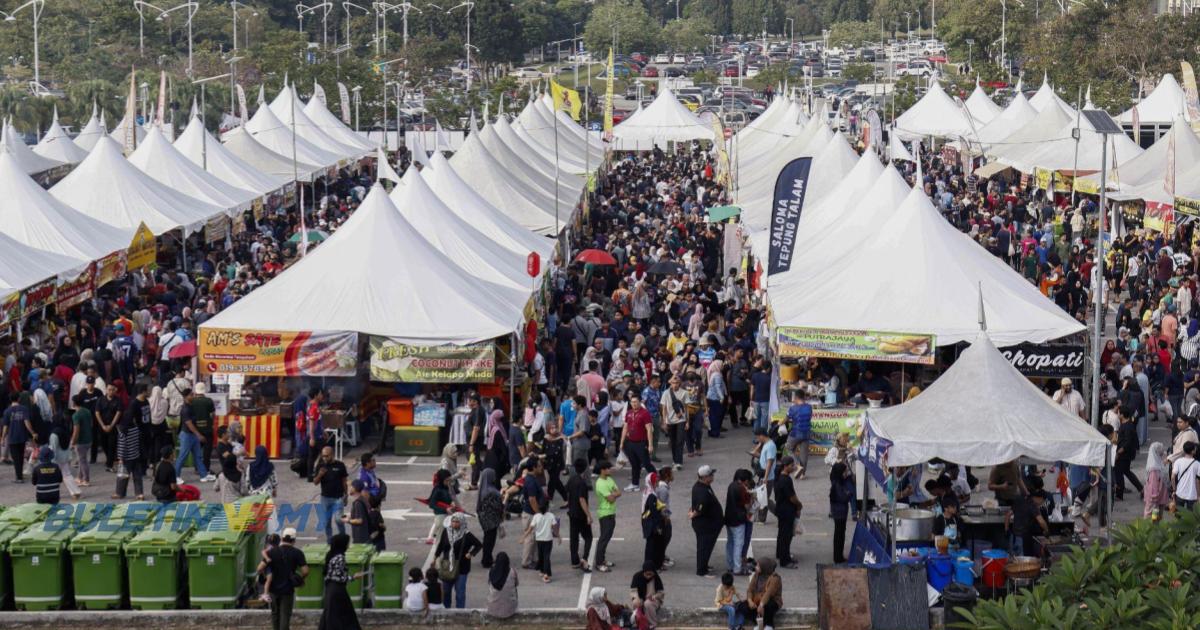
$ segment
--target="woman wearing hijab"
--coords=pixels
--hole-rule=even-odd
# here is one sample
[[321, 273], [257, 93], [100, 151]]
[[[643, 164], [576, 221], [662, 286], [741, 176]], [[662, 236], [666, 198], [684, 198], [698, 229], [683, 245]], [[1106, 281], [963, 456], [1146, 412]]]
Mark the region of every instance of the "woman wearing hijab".
[[[455, 607], [460, 609], [465, 608], [466, 596], [466, 588], [472, 557], [482, 550], [482, 544], [474, 534], [469, 531], [467, 524], [467, 517], [461, 513], [453, 513], [446, 518], [446, 524], [435, 552], [439, 572], [442, 576], [443, 596], [443, 606], [450, 609], [453, 594]], [[455, 576], [446, 580], [446, 572], [442, 571], [443, 562], [455, 570]]]
[[644, 562], [656, 570], [662, 569], [665, 552], [665, 520], [664, 507], [657, 494], [659, 478], [657, 472], [650, 472], [645, 477], [642, 491], [641, 512], [641, 522], [643, 534], [645, 539], [644, 556]]
[[713, 438], [720, 438], [725, 412], [725, 406], [729, 397], [726, 387], [723, 372], [724, 364], [722, 360], [716, 359], [711, 362], [707, 369], [707, 391], [706, 395], [709, 427], [709, 436]]
[[504, 506], [495, 470], [485, 467], [481, 472], [479, 490], [476, 506], [476, 514], [483, 531], [482, 554], [481, 565], [485, 568], [491, 568], [493, 564], [493, 553], [501, 526], [504, 518]]
[[704, 331], [704, 308], [702, 304], [696, 302], [692, 313], [687, 323], [687, 337], [693, 340], [698, 341]]
[[1165, 461], [1165, 446], [1160, 442], [1152, 442], [1149, 448], [1146, 465], [1146, 480], [1144, 488], [1144, 517], [1151, 517], [1154, 512], [1158, 510], [1159, 516], [1171, 501], [1171, 494], [1168, 481], [1169, 477]]
[[248, 466], [248, 478], [250, 494], [269, 494], [275, 498], [277, 491], [277, 480], [273, 463], [269, 460], [267, 447], [261, 444], [256, 446], [254, 459]]
[[755, 624], [758, 617], [762, 617], [763, 630], [773, 630], [775, 614], [782, 608], [782, 580], [776, 573], [776, 561], [772, 558], [764, 556], [758, 559], [755, 571], [750, 578], [747, 595], [748, 612], [745, 619], [747, 623]]
[[647, 628], [652, 629], [657, 627], [658, 610], [662, 607], [665, 597], [663, 582], [660, 577], [652, 562], [647, 561], [643, 565], [642, 570], [633, 576], [630, 587], [635, 617], [635, 627], [643, 627], [638, 618], [643, 619]]
[[592, 587], [589, 592], [587, 602], [587, 623], [586, 630], [618, 630], [622, 627], [618, 623], [622, 607], [609, 601], [604, 587]]
[[485, 436], [485, 442], [486, 452], [484, 456], [484, 467], [495, 469], [498, 478], [504, 477], [511, 469], [512, 464], [509, 460], [508, 433], [503, 411], [498, 408], [491, 412], [486, 423]]
[[341, 532], [330, 539], [330, 546], [325, 558], [323, 611], [319, 624], [319, 630], [361, 630], [354, 606], [347, 589], [348, 581], [361, 578], [363, 574], [350, 575], [346, 561], [346, 553], [350, 544], [350, 536]]
[[147, 464], [139, 421], [134, 418], [134, 407], [129, 407], [120, 416], [117, 439], [117, 471], [115, 491], [111, 499], [124, 499], [130, 478], [132, 478], [137, 501], [144, 500], [143, 481]]
[[594, 346], [588, 346], [584, 352], [579, 365], [578, 374], [583, 374], [588, 371], [588, 367], [594, 360], [598, 365], [603, 363], [602, 362], [601, 358]]
[[508, 554], [504, 552], [499, 552], [490, 568], [488, 577], [489, 587], [489, 596], [487, 606], [487, 614], [491, 617], [498, 619], [508, 619], [516, 614], [518, 607], [518, 576], [516, 570], [512, 568]]
[[1117, 351], [1116, 343], [1114, 339], [1109, 339], [1105, 345], [1101, 355], [1101, 366], [1105, 368], [1110, 364], [1112, 357]]

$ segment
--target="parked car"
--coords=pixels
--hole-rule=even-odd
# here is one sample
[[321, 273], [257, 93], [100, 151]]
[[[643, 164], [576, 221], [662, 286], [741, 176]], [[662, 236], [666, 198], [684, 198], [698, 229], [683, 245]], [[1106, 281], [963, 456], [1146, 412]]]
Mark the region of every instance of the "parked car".
[[653, 57], [653, 63], [658, 64], [666, 64], [671, 63], [671, 57], [666, 54], [659, 54]]
[[902, 66], [896, 73], [900, 76], [908, 76], [929, 77], [933, 72], [933, 68], [929, 61], [922, 59], [913, 59]]
[[664, 76], [669, 77], [667, 78], [681, 77], [685, 75], [685, 72], [680, 67], [671, 66], [664, 69]]
[[649, 57], [644, 53], [638, 52], [630, 53], [630, 58], [643, 64], [649, 62]]
[[659, 77], [659, 71], [657, 67], [652, 66], [648, 66], [642, 70], [642, 76], [648, 78], [655, 78]]
[[728, 65], [724, 67], [723, 76], [728, 77], [736, 77], [740, 76], [739, 66], [735, 65]]
[[521, 67], [509, 72], [509, 76], [519, 79], [539, 79], [542, 75], [541, 71], [536, 67], [530, 66], [525, 67]]
[[874, 50], [869, 48], [864, 48], [859, 51], [859, 59], [865, 62], [872, 62], [876, 61], [876, 54]]

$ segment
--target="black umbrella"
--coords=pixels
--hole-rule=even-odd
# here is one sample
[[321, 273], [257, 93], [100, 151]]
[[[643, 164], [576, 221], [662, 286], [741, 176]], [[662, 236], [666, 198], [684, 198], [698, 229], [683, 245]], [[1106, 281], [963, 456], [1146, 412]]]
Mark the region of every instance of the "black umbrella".
[[668, 260], [664, 260], [654, 264], [647, 269], [647, 273], [653, 275], [676, 275], [685, 272], [685, 268], [677, 262]]

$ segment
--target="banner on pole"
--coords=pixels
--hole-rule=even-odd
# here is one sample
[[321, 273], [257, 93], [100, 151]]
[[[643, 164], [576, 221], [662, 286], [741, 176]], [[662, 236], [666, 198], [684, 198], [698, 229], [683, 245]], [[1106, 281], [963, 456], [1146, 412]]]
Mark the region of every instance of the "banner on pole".
[[614, 79], [613, 75], [614, 71], [613, 52], [611, 47], [609, 52], [606, 75], [606, 91], [604, 107], [604, 128], [603, 126], [604, 138], [607, 141], [611, 141], [613, 136], [613, 125]]
[[338, 86], [342, 121], [347, 125], [351, 124], [350, 107], [350, 99], [348, 89], [344, 83], [338, 82]]
[[769, 275], [786, 272], [791, 268], [796, 240], [796, 233], [806, 194], [812, 159], [811, 157], [801, 157], [791, 161], [783, 168], [777, 178], [772, 211], [768, 268]]
[[242, 123], [245, 124], [249, 119], [246, 95], [242, 85], [239, 82], [236, 87], [237, 96]]

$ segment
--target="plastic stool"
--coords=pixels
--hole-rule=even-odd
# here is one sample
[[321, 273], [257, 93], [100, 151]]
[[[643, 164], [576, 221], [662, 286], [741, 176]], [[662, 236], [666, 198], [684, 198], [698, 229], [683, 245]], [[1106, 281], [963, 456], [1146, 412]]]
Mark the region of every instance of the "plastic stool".
[[359, 423], [355, 420], [347, 420], [342, 430], [345, 441], [352, 446], [357, 446], [360, 441]]

